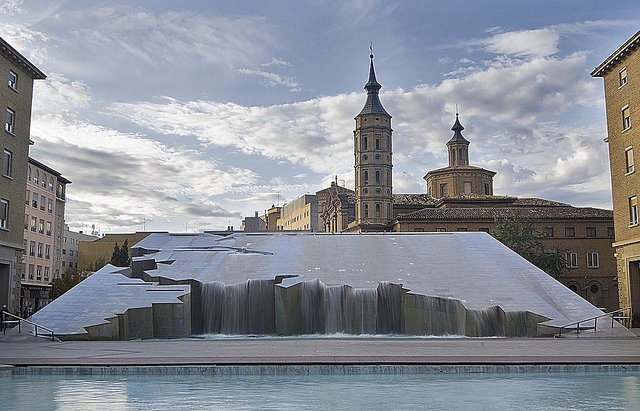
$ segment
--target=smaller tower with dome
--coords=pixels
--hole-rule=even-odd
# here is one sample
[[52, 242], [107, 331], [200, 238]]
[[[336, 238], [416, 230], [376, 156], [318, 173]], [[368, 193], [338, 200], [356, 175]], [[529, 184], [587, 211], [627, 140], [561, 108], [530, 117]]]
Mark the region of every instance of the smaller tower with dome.
[[459, 113], [456, 112], [456, 116], [454, 124], [451, 129], [454, 133], [453, 137], [447, 142], [449, 166], [442, 168], [430, 171], [424, 176], [427, 186], [427, 194], [435, 198], [441, 198], [450, 196], [473, 195], [485, 195], [489, 196], [493, 195], [493, 178], [496, 172], [469, 165], [469, 146], [470, 142], [461, 134], [464, 128], [460, 122], [459, 117]]

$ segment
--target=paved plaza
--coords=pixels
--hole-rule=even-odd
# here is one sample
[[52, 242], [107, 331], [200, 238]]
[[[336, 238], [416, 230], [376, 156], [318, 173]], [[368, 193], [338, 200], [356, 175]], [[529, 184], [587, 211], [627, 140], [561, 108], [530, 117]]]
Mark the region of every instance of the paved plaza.
[[579, 337], [559, 338], [512, 339], [498, 338], [433, 338], [257, 338], [210, 340], [198, 339], [115, 341], [71, 341], [57, 342], [25, 336], [0, 337], [0, 364], [19, 366], [132, 366], [155, 365], [250, 365], [327, 364], [354, 364], [359, 365], [382, 364], [452, 364], [640, 364], [640, 338], [634, 337], [591, 338], [587, 333]]

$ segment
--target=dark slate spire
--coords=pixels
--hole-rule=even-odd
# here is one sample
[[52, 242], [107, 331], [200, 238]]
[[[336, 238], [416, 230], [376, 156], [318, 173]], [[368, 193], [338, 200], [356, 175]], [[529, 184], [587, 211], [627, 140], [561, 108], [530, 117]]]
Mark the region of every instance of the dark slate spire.
[[370, 66], [369, 79], [364, 88], [367, 92], [367, 99], [364, 106], [359, 115], [376, 114], [383, 114], [389, 116], [389, 115], [383, 107], [379, 99], [379, 91], [382, 86], [378, 83], [376, 79], [373, 61], [374, 55], [370, 53]]
[[452, 143], [456, 143], [456, 142], [469, 144], [469, 141], [465, 139], [461, 133], [464, 128], [459, 121], [459, 115], [456, 111], [456, 119], [454, 124], [451, 129], [454, 133], [453, 137], [451, 138], [447, 144]]

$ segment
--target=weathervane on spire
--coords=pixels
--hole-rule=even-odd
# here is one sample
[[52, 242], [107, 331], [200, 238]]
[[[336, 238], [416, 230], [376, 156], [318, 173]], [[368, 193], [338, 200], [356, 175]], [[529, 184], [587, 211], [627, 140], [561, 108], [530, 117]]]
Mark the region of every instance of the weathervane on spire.
[[370, 58], [373, 59], [373, 46], [372, 44], [374, 43], [370, 42]]
[[458, 105], [456, 102], [455, 107], [456, 116], [458, 116], [459, 112], [458, 109]]

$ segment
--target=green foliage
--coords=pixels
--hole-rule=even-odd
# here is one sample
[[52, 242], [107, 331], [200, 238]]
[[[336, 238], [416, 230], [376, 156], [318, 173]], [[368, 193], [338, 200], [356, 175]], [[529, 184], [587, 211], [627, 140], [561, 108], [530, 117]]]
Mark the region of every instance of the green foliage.
[[90, 264], [87, 271], [92, 272], [98, 271], [100, 268], [104, 267], [107, 263], [106, 259], [104, 257], [100, 257], [95, 262]]
[[59, 278], [57, 278], [52, 281], [51, 296], [51, 300], [53, 300], [60, 296], [81, 282], [86, 277], [86, 273], [79, 274], [66, 274]]
[[532, 222], [517, 215], [513, 219], [508, 219], [496, 220], [496, 226], [494, 234], [495, 238], [530, 262], [556, 279], [560, 277], [566, 264], [563, 250], [556, 249], [552, 250], [546, 250], [541, 240], [545, 237], [540, 231], [535, 229]]
[[113, 252], [110, 263], [115, 266], [120, 267], [128, 267], [130, 264], [128, 241], [126, 238], [125, 241], [121, 247], [119, 247], [117, 242], [115, 243]]

